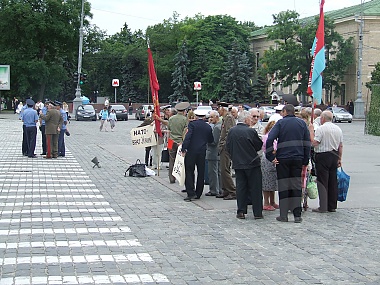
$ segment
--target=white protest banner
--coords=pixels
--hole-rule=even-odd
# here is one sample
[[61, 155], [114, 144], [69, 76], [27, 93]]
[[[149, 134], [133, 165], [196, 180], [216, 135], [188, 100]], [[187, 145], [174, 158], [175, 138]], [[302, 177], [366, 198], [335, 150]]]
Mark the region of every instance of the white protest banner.
[[156, 137], [154, 131], [154, 126], [152, 125], [148, 125], [146, 126], [135, 128], [133, 128], [130, 132], [132, 143], [133, 146], [142, 147], [146, 147], [150, 146], [157, 145]]
[[183, 186], [185, 182], [185, 169], [184, 158], [181, 151], [182, 150], [182, 146], [180, 145], [178, 148], [174, 164], [172, 172], [172, 174], [178, 181], [180, 186]]

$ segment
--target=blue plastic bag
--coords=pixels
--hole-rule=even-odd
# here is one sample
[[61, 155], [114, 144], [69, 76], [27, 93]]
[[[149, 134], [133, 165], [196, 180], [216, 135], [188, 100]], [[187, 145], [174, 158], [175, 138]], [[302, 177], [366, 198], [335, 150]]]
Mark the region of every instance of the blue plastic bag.
[[350, 176], [348, 175], [344, 172], [342, 166], [339, 171], [339, 168], [337, 171], [338, 193], [338, 201], [342, 202], [346, 201], [348, 191], [350, 180]]

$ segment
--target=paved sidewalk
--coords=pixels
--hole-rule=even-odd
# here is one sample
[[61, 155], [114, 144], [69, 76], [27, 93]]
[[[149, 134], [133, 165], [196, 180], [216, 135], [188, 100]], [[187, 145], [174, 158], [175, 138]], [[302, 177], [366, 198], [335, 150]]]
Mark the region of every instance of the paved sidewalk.
[[[250, 212], [246, 220], [235, 219], [236, 201], [221, 201], [212, 197], [203, 197], [195, 203], [185, 203], [179, 185], [169, 185], [164, 171], [157, 177], [138, 179], [123, 176], [125, 169], [138, 158], [142, 159], [144, 151], [128, 145], [130, 128], [138, 125], [138, 121], [118, 122], [114, 133], [99, 132], [99, 122], [71, 122], [69, 128], [72, 135], [66, 138], [68, 156], [54, 160], [32, 159], [21, 156], [21, 123], [11, 114], [0, 113], [0, 120], [0, 238], [1, 284], [380, 284], [379, 269], [380, 264], [378, 219], [380, 210], [378, 194], [380, 190], [376, 182], [378, 171], [373, 163], [377, 163], [379, 139], [360, 135], [354, 123], [350, 126], [353, 137], [347, 144], [345, 152], [354, 150], [354, 156], [347, 155], [346, 171], [354, 178], [348, 202], [342, 203], [336, 213], [320, 214], [305, 212], [303, 224], [275, 222], [278, 211], [266, 213], [264, 220], [254, 220]], [[94, 168], [91, 159], [96, 156], [102, 168]], [[40, 135], [38, 133], [36, 154], [40, 153]], [[365, 186], [362, 193], [358, 181]]]

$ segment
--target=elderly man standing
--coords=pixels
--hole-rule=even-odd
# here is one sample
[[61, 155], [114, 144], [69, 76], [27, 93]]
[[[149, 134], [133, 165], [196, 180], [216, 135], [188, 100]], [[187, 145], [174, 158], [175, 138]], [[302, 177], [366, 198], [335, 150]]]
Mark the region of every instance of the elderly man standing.
[[[194, 199], [199, 199], [203, 193], [204, 185], [205, 161], [207, 143], [213, 143], [214, 140], [211, 127], [204, 119], [207, 113], [207, 110], [195, 110], [194, 113], [198, 118], [189, 122], [188, 126], [188, 130], [182, 145], [182, 154], [185, 155], [185, 172], [186, 176], [185, 181], [187, 196], [184, 200], [188, 202]], [[194, 175], [195, 165], [197, 168], [197, 173], [196, 186], [194, 191], [195, 173]]]
[[315, 108], [313, 114], [313, 121], [314, 131], [316, 131], [319, 126], [320, 128], [321, 124], [321, 119], [320, 117], [322, 113], [322, 110], [318, 108]]
[[231, 161], [230, 156], [225, 146], [228, 133], [231, 128], [235, 126], [235, 119], [228, 111], [229, 104], [224, 102], [219, 102], [219, 114], [221, 114], [223, 118], [222, 122], [220, 140], [219, 139], [218, 149], [220, 156], [220, 164], [221, 172], [222, 186], [223, 194], [215, 196], [218, 198], [222, 198], [225, 200], [232, 200], [236, 199], [236, 189], [232, 178], [231, 171]]
[[252, 203], [254, 218], [259, 219], [263, 218], [262, 212], [263, 208], [262, 185], [262, 176], [260, 158], [258, 155], [257, 151], [261, 150], [262, 142], [257, 133], [253, 128], [249, 128], [250, 116], [249, 111], [243, 111], [239, 113], [238, 120], [238, 124], [229, 131], [227, 138], [226, 147], [232, 159], [232, 166], [235, 171], [236, 175], [237, 210], [237, 218], [244, 219], [247, 212], [248, 197], [250, 197]]
[[[302, 222], [301, 214], [302, 210], [301, 205], [302, 189], [301, 178], [302, 166], [308, 165], [310, 154], [310, 136], [308, 127], [302, 119], [295, 117], [295, 110], [293, 105], [287, 104], [283, 109], [283, 118], [276, 123], [269, 133], [266, 143], [266, 158], [276, 164], [278, 184], [280, 211], [280, 216], [276, 218], [279, 222], [288, 222], [288, 210], [292, 211], [294, 216], [294, 222], [298, 223]], [[277, 150], [274, 154], [273, 142], [277, 139]]]
[[282, 113], [282, 111], [284, 107], [284, 105], [278, 105], [274, 107], [275, 113], [276, 114], [271, 115], [271, 116], [268, 121], [269, 122], [273, 121], [277, 122], [279, 120], [283, 118]]
[[60, 113], [55, 107], [51, 101], [48, 105], [48, 110], [46, 114], [39, 114], [41, 119], [45, 120], [45, 129], [47, 148], [47, 152], [44, 158], [49, 159], [58, 157], [58, 139], [60, 130], [60, 126], [61, 126], [63, 121]]
[[312, 145], [314, 146], [317, 175], [317, 181], [320, 207], [312, 210], [313, 212], [326, 213], [327, 211], [331, 212], [335, 212], [337, 208], [337, 199], [338, 195], [337, 190], [337, 167], [341, 166], [342, 153], [343, 149], [343, 139], [342, 130], [336, 125], [332, 123], [333, 117], [332, 112], [326, 110], [321, 113], [321, 125], [315, 132], [315, 137], [314, 134], [314, 129], [313, 125], [309, 126], [312, 140]]
[[212, 143], [208, 143], [207, 148], [206, 154], [206, 158], [208, 161], [209, 190], [210, 191], [204, 195], [209, 196], [214, 196], [221, 195], [222, 193], [220, 177], [221, 174], [220, 169], [220, 157], [218, 153], [218, 144], [220, 136], [221, 130], [221, 123], [219, 119], [219, 113], [216, 111], [210, 111], [210, 121], [214, 140]]
[[249, 126], [254, 129], [255, 129], [258, 134], [260, 138], [264, 135], [264, 127], [260, 122], [260, 112], [258, 109], [254, 108], [253, 108], [249, 110], [250, 114], [250, 119]]
[[57, 101], [54, 103], [58, 106], [56, 108], [59, 112], [62, 118], [62, 125], [60, 125], [60, 131], [58, 139], [58, 156], [65, 157], [65, 134], [67, 127], [68, 120], [66, 112], [62, 109], [62, 103], [58, 101]]
[[169, 151], [169, 183], [175, 183], [175, 178], [172, 174], [173, 168], [178, 147], [183, 141], [183, 137], [184, 131], [187, 126], [188, 121], [184, 111], [190, 107], [190, 102], [182, 102], [175, 105], [175, 109], [177, 110], [177, 114], [172, 116], [169, 118], [168, 129], [170, 131], [169, 135], [169, 139], [173, 141], [172, 147]]
[[34, 154], [36, 143], [37, 129], [36, 124], [38, 121], [38, 116], [37, 111], [33, 108], [35, 103], [32, 99], [28, 99], [27, 98], [26, 103], [28, 107], [24, 112], [22, 116], [22, 120], [25, 126], [26, 137], [27, 147], [27, 154], [29, 158], [34, 158], [38, 157]]

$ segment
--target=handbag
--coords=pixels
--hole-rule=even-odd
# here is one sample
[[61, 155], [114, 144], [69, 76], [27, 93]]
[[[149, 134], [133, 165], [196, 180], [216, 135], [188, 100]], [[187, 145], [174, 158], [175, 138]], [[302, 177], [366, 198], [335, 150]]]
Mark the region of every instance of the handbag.
[[338, 201], [342, 202], [346, 201], [348, 191], [350, 180], [350, 176], [344, 172], [342, 167], [341, 166], [339, 171], [339, 167], [337, 171], [338, 197]]
[[142, 162], [138, 159], [137, 159], [135, 164], [131, 165], [125, 172], [125, 178], [127, 175], [127, 171], [129, 174], [129, 176], [136, 177], [145, 177], [147, 176], [145, 168], [145, 164], [141, 163]]
[[163, 149], [162, 151], [161, 162], [169, 162], [169, 153], [168, 149]]
[[318, 196], [318, 191], [317, 184], [313, 179], [312, 175], [309, 175], [306, 188], [308, 197], [311, 199], [316, 199]]

